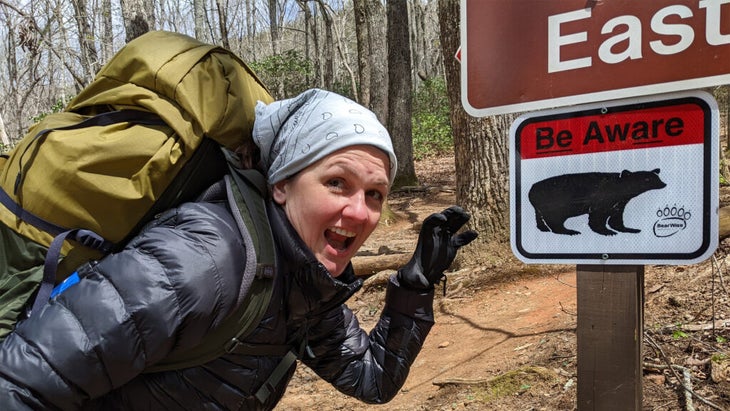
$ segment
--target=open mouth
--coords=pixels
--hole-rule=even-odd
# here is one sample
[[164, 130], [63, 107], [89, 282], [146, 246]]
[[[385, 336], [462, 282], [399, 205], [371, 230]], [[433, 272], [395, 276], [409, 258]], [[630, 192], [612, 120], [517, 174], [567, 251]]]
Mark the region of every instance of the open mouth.
[[340, 251], [344, 251], [351, 245], [354, 240], [356, 233], [348, 231], [344, 229], [336, 227], [331, 227], [325, 231], [325, 236], [330, 246], [336, 250]]

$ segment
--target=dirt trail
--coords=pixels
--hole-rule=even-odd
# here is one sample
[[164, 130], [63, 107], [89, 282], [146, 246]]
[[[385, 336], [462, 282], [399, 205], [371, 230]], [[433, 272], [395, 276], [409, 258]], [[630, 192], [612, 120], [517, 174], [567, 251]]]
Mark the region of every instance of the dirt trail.
[[[555, 346], [574, 345], [574, 338], [564, 332], [575, 328], [575, 272], [566, 272], [557, 277], [523, 279], [486, 288], [470, 296], [438, 298], [436, 309], [436, 322], [400, 394], [384, 407], [364, 405], [338, 393], [303, 367], [299, 371], [299, 379], [306, 386], [292, 384], [278, 410], [308, 410], [316, 406], [321, 408], [323, 400], [334, 407], [326, 409], [366, 410], [371, 409], [406, 410], [420, 409], [416, 404], [425, 404], [439, 394], [439, 384], [454, 381], [485, 379], [532, 362], [539, 356], [556, 355]], [[356, 301], [354, 306], [361, 305]]]
[[393, 401], [394, 408], [412, 409], [413, 401], [424, 402], [430, 396], [435, 395], [439, 388], [435, 383], [463, 379], [470, 380], [485, 379], [530, 363], [538, 350], [553, 338], [565, 338], [555, 333], [575, 328], [575, 316], [568, 313], [575, 312], [575, 273], [566, 273], [558, 280], [554, 278], [538, 278], [521, 280], [492, 287], [481, 291], [464, 301], [456, 299], [444, 299], [440, 301], [435, 325], [422, 352], [411, 371], [405, 390], [411, 392], [410, 397], [402, 396]]

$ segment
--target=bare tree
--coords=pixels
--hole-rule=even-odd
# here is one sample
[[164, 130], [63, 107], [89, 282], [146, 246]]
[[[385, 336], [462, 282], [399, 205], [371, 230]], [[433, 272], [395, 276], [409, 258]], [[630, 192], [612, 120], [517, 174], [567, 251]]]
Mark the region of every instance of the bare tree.
[[195, 34], [195, 38], [202, 41], [207, 41], [206, 31], [205, 26], [206, 18], [206, 14], [205, 10], [206, 0], [193, 0], [193, 15]]
[[461, 101], [460, 63], [453, 57], [460, 44], [459, 18], [460, 14], [459, 0], [439, 0], [440, 35], [444, 59], [448, 93], [451, 109], [451, 123], [454, 137], [457, 192], [456, 201], [470, 211], [472, 215], [469, 225], [481, 233], [480, 238], [506, 241], [509, 237], [509, 191], [508, 132], [514, 116], [508, 115], [483, 118], [475, 118], [468, 115], [463, 108]]
[[92, 32], [89, 17], [87, 11], [87, 4], [86, 0], [71, 0], [75, 14], [75, 19], [78, 31], [79, 45], [81, 61], [81, 66], [86, 84], [90, 83], [100, 66], [98, 56], [94, 39], [95, 39], [94, 33]]
[[369, 39], [368, 39], [370, 54], [370, 103], [369, 108], [374, 111], [382, 123], [388, 124], [389, 101], [388, 100], [389, 80], [388, 71], [388, 56], [386, 10], [380, 0], [365, 0], [367, 3], [367, 19], [369, 28], [368, 33]]
[[319, 7], [324, 25], [325, 38], [321, 44], [323, 49], [322, 54], [323, 59], [322, 64], [322, 84], [325, 89], [332, 89], [334, 84], [334, 60], [333, 45], [334, 41], [333, 30], [333, 20], [324, 1], [322, 0], [316, 0], [318, 7]]
[[155, 28], [154, 5], [152, 0], [120, 0], [122, 15], [126, 32], [126, 43]]
[[[314, 60], [315, 71], [319, 73], [318, 37], [316, 31], [316, 27], [313, 20], [312, 12], [308, 4], [310, 0], [296, 0], [296, 1], [304, 15], [304, 30], [305, 34], [304, 39], [304, 55], [306, 60]], [[307, 72], [306, 77], [306, 82], [309, 84], [312, 80]], [[314, 47], [313, 48], [310, 42], [310, 37], [314, 43]], [[314, 50], [314, 55], [312, 55], [312, 47]]]
[[[343, 34], [344, 30], [339, 30], [333, 18], [333, 22], [332, 26], [334, 31], [338, 53], [342, 65], [348, 74], [350, 81], [351, 94], [355, 100], [358, 100], [358, 92], [356, 75], [349, 62], [348, 54], [348, 48], [346, 43], [343, 39]], [[326, 6], [330, 9], [331, 16], [336, 14], [332, 11], [330, 6]], [[342, 25], [346, 25], [346, 18], [347, 14], [344, 14], [345, 18]]]
[[412, 86], [409, 31], [408, 26], [408, 9], [406, 0], [392, 0], [387, 3], [388, 34], [389, 98], [388, 120], [387, 125], [392, 137], [396, 155], [399, 160], [397, 174], [394, 186], [415, 185], [417, 181], [413, 159], [412, 134]]
[[220, 32], [221, 43], [224, 48], [230, 49], [229, 33], [228, 24], [228, 16], [227, 12], [228, 8], [227, 0], [224, 2], [220, 0], [216, 0], [216, 4], [218, 15], [219, 28]]
[[113, 41], [114, 36], [113, 31], [112, 8], [112, 0], [102, 0], [101, 16], [102, 22], [101, 27], [102, 25], [102, 61], [106, 62], [111, 58], [114, 52]]
[[431, 75], [427, 56], [430, 51], [427, 44], [428, 30], [426, 23], [428, 2], [423, 2], [418, 1], [410, 3], [410, 22], [409, 27], [411, 27], [412, 65], [418, 76], [422, 80], [428, 79]]
[[278, 22], [278, 9], [276, 0], [268, 0], [269, 12], [269, 28], [271, 41], [272, 53], [273, 55], [277, 55], [281, 53], [280, 46], [280, 40], [281, 32]]
[[5, 8], [0, 8], [1, 11], [4, 18], [2, 20], [6, 23], [7, 37], [5, 44], [6, 46], [5, 52], [8, 77], [7, 83], [12, 86], [17, 82], [18, 70], [18, 64], [15, 50], [18, 44], [16, 36], [16, 30], [12, 23], [11, 16], [6, 12]]
[[0, 143], [2, 143], [4, 149], [10, 146], [10, 141], [5, 129], [5, 124], [2, 117], [1, 112], [0, 115]]
[[[276, 0], [269, 0], [268, 4], [269, 8], [269, 27], [271, 43], [272, 55], [276, 56], [281, 54], [280, 41], [281, 36], [279, 22], [279, 14]], [[281, 96], [285, 95], [284, 85], [283, 81], [277, 81], [276, 84], [270, 86], [274, 87], [276, 95]]]
[[[246, 20], [245, 25], [246, 31], [245, 31], [247, 39], [252, 39], [257, 36], [256, 21], [255, 16], [257, 12], [256, 4], [256, 0], [245, 0], [245, 6]], [[252, 43], [248, 48], [252, 59], [255, 59], [257, 55], [256, 50]]]
[[[49, 106], [58, 101], [58, 83], [69, 73], [76, 85], [84, 84], [83, 77], [78, 74], [78, 65], [74, 66], [68, 55], [67, 48], [55, 47], [50, 37], [52, 33], [51, 28], [60, 23], [55, 10], [47, 4], [37, 4], [47, 15], [39, 15], [37, 21], [33, 11], [27, 12], [6, 1], [0, 0], [0, 7], [3, 11], [7, 28], [14, 35], [7, 37], [12, 41], [7, 44], [8, 66], [9, 73], [7, 85], [3, 84], [3, 94], [8, 97], [9, 104], [4, 115], [4, 122], [13, 121], [5, 127], [15, 136], [22, 136], [31, 118], [37, 113], [47, 111]], [[56, 68], [59, 61], [67, 71]], [[44, 22], [45, 27], [39, 26], [38, 21]]]
[[353, 6], [356, 36], [356, 40], [358, 55], [358, 76], [360, 81], [359, 96], [360, 103], [367, 107], [370, 105], [370, 81], [371, 77], [370, 68], [369, 28], [367, 17], [367, 6], [365, 0], [353, 0]]
[[[273, 61], [292, 62], [290, 85], [296, 75], [296, 88], [317, 86], [343, 90], [373, 110], [384, 124], [388, 124], [388, 60], [386, 3], [381, 0], [355, 0], [358, 10], [358, 23], [353, 18], [353, 3], [346, 0], [268, 0], [197, 0], [199, 18], [197, 32], [206, 41], [218, 43], [238, 53], [265, 77]], [[149, 30], [162, 29], [195, 36], [195, 8], [192, 0], [36, 0], [32, 1], [0, 0], [0, 9], [13, 17], [12, 23], [0, 13], [0, 95], [7, 97], [0, 105], [8, 134], [13, 137], [16, 131], [28, 127], [29, 116], [48, 112], [52, 104], [64, 101], [87, 84], [101, 65], [107, 62], [125, 42]], [[432, 30], [418, 14], [418, 30], [413, 29], [411, 44], [424, 44], [423, 35]], [[274, 94], [281, 97], [293, 92], [280, 90], [288, 83], [278, 84], [278, 75], [266, 82]], [[428, 18], [430, 7], [436, 0], [406, 1], [415, 10], [423, 10]], [[424, 59], [420, 51], [411, 61], [423, 65], [433, 53], [432, 46]], [[356, 53], [355, 38], [357, 33], [360, 44]], [[273, 70], [286, 69], [277, 64]], [[294, 15], [300, 7], [304, 12]], [[11, 84], [11, 78], [18, 80]]]

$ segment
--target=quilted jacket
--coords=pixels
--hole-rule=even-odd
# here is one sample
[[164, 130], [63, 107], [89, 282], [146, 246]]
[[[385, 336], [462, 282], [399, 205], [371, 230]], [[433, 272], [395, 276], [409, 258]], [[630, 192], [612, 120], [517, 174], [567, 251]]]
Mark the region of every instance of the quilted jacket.
[[[203, 365], [171, 371], [143, 373], [147, 369], [170, 354], [195, 345], [237, 307], [240, 301], [241, 273], [246, 263], [246, 246], [225, 199], [188, 203], [165, 213], [146, 227], [124, 250], [83, 266], [78, 272], [81, 279], [16, 328], [0, 346], [0, 408], [10, 410], [256, 410], [273, 408], [282, 396], [297, 364], [293, 363], [268, 396], [259, 401], [254, 395], [281, 361], [284, 353], [276, 350], [247, 354], [228, 354]], [[282, 209], [271, 202], [266, 207], [277, 247], [277, 268], [274, 293], [264, 319], [243, 342], [256, 346], [302, 347], [300, 361], [341, 391], [368, 403], [384, 403], [396, 396], [433, 323], [433, 293], [421, 293], [402, 288], [391, 278], [380, 320], [368, 335], [345, 303], [361, 286], [362, 281], [354, 276], [351, 265], [342, 275], [334, 279], [306, 247], [290, 225]]]

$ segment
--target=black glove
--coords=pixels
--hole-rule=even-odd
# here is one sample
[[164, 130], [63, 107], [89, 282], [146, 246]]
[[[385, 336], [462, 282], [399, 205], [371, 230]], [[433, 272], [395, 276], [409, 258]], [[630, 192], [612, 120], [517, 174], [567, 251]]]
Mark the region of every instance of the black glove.
[[458, 249], [474, 240], [478, 233], [472, 229], [459, 234], [455, 233], [470, 219], [470, 215], [459, 206], [452, 206], [439, 213], [434, 213], [424, 220], [420, 233], [416, 249], [410, 261], [398, 271], [397, 278], [400, 284], [407, 288], [418, 290], [429, 290], [444, 277], [444, 271], [449, 268], [455, 258]]

